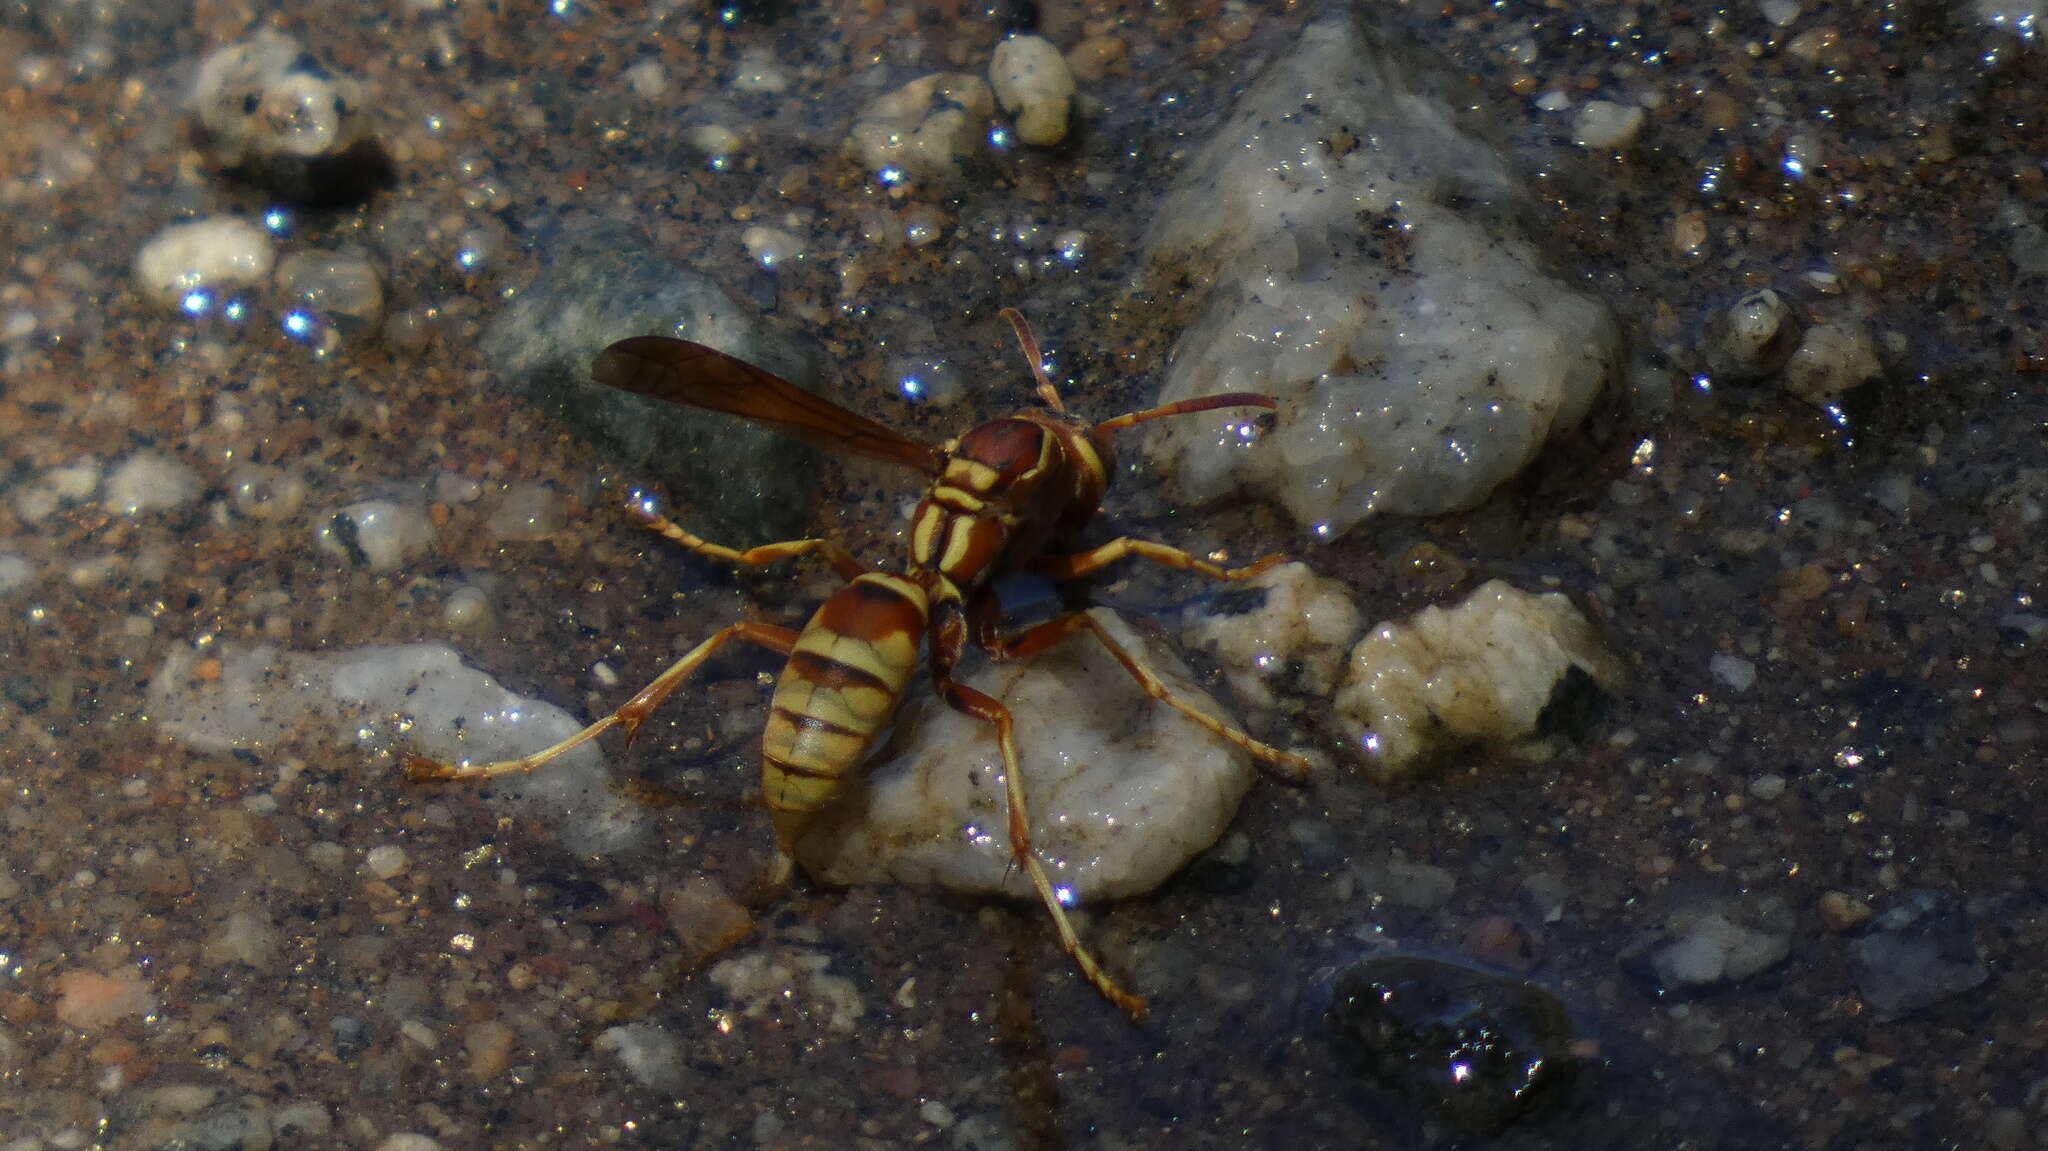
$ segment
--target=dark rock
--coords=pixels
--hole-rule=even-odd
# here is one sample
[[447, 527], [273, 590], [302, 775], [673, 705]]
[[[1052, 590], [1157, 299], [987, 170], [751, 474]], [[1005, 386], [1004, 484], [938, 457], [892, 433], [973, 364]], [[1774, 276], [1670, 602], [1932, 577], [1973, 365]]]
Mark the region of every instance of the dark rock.
[[1860, 991], [1866, 1001], [1882, 1015], [1895, 1015], [1921, 1008], [1975, 988], [1986, 981], [1989, 971], [1976, 943], [1973, 925], [1961, 904], [1951, 896], [1930, 890], [1910, 890], [1900, 893], [1851, 946]]
[[1562, 1004], [1546, 989], [1520, 978], [1415, 956], [1366, 959], [1337, 974], [1326, 1019], [1334, 1046], [1372, 1088], [1401, 1094], [1453, 1126], [1471, 1133], [1494, 1134], [1554, 1103], [1577, 1075], [1572, 1024]]
[[499, 376], [616, 458], [621, 467], [667, 486], [679, 523], [716, 542], [742, 547], [798, 535], [818, 490], [817, 458], [807, 447], [758, 423], [626, 393], [596, 384], [589, 369], [598, 352], [619, 338], [662, 334], [699, 341], [809, 388], [817, 380], [816, 356], [787, 335], [771, 331], [706, 275], [659, 258], [647, 239], [609, 221], [574, 221], [538, 242], [548, 255], [542, 275], [491, 323], [481, 342]]

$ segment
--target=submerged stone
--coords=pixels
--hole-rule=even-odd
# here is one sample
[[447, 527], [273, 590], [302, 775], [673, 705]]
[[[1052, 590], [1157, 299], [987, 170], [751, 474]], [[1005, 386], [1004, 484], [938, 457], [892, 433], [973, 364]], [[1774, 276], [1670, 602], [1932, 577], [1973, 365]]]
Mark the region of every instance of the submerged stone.
[[1262, 391], [1280, 400], [1273, 428], [1259, 436], [1242, 410], [1159, 422], [1150, 433], [1146, 451], [1185, 497], [1203, 502], [1243, 490], [1276, 501], [1321, 539], [1334, 538], [1376, 512], [1426, 516], [1473, 507], [1534, 459], [1546, 442], [1579, 424], [1618, 375], [1622, 359], [1619, 330], [1606, 306], [1545, 273], [1512, 219], [1522, 197], [1501, 154], [1454, 126], [1452, 106], [1425, 95], [1405, 65], [1348, 16], [1316, 22], [1239, 102], [1226, 124], [1194, 157], [1159, 210], [1148, 247], [1156, 279], [1212, 282], [1207, 308], [1181, 340], [1160, 401], [1231, 391]]
[[1385, 957], [1358, 962], [1337, 974], [1325, 1021], [1333, 1046], [1369, 1087], [1402, 1095], [1440, 1120], [1465, 1131], [1492, 1135], [1551, 1105], [1564, 1094], [1578, 1072], [1572, 1023], [1564, 1007], [1547, 989], [1523, 979], [1447, 962], [1415, 957]]
[[[961, 679], [1004, 703], [1013, 713], [1034, 842], [1054, 883], [1069, 890], [1077, 903], [1147, 893], [1219, 838], [1253, 780], [1250, 757], [1164, 704], [1149, 700], [1117, 661], [1089, 636], [1080, 634], [1027, 662], [981, 664]], [[899, 712], [893, 747], [848, 784], [842, 800], [824, 813], [797, 846], [796, 857], [812, 877], [830, 884], [890, 882], [1031, 899], [1029, 879], [1011, 860], [1003, 769], [990, 725], [954, 710], [930, 691], [913, 692]], [[1151, 667], [1176, 695], [1210, 714], [1231, 721], [1167, 646], [1140, 635], [1112, 613], [1098, 608], [1093, 614], [1119, 643]]]
[[814, 387], [818, 376], [813, 352], [728, 296], [711, 277], [659, 257], [650, 241], [623, 227], [600, 220], [567, 225], [546, 241], [547, 259], [540, 277], [488, 326], [481, 344], [498, 377], [557, 415], [616, 459], [621, 467], [664, 484], [675, 501], [675, 517], [694, 532], [721, 543], [743, 546], [798, 535], [819, 488], [815, 454], [798, 442], [758, 423], [627, 393], [595, 383], [589, 369], [598, 352], [620, 338], [660, 334], [697, 341], [771, 371], [800, 386]]

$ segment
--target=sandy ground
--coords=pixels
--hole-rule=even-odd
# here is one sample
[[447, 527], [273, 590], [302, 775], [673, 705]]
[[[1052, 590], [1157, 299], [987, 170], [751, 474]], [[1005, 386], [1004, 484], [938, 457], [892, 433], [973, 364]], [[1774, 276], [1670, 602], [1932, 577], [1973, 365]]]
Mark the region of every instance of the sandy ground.
[[[785, 958], [792, 993], [751, 1001], [713, 980], [660, 908], [692, 876], [741, 894], [765, 855], [766, 818], [747, 802], [763, 660], [737, 659], [677, 701], [620, 762], [643, 788], [651, 844], [607, 859], [577, 856], [539, 819], [467, 790], [426, 789], [315, 724], [260, 750], [203, 754], [156, 731], [143, 689], [173, 651], [263, 640], [305, 650], [436, 639], [517, 690], [595, 715], [693, 641], [743, 613], [790, 623], [830, 584], [810, 568], [742, 581], [655, 544], [616, 511], [622, 467], [502, 386], [477, 339], [491, 316], [539, 273], [565, 220], [620, 220], [816, 344], [849, 405], [930, 437], [1023, 403], [1027, 384], [994, 309], [1023, 308], [1090, 411], [1119, 412], [1149, 397], [1177, 308], [1127, 288], [1146, 216], [1185, 146], [1309, 14], [1302, 5], [1039, 3], [1033, 13], [871, 3], [713, 10], [408, 4], [262, 13], [365, 87], [396, 181], [363, 206], [284, 219], [278, 248], [359, 247], [388, 277], [383, 338], [294, 340], [273, 293], [250, 291], [247, 314], [180, 315], [136, 290], [128, 266], [145, 239], [190, 214], [262, 216], [275, 199], [208, 170], [179, 106], [200, 57], [259, 19], [236, 2], [176, 11], [24, 1], [0, 9], [0, 551], [21, 560], [0, 602], [0, 1147], [325, 1146], [558, 1146], [1369, 1147], [1458, 1142], [1403, 1105], [1358, 1089], [1324, 1041], [1313, 998], [1319, 972], [1387, 948], [1458, 957], [1474, 923], [1508, 915], [1534, 931], [1539, 967], [1606, 1060], [1575, 1103], [1503, 1137], [1507, 1146], [2034, 1146], [2048, 1102], [2039, 843], [2041, 670], [2029, 641], [2042, 490], [2042, 49], [1950, 5], [1387, 5], [1530, 178], [1549, 257], [1616, 307], [1634, 348], [1631, 388], [1582, 440], [1470, 516], [1370, 525], [1328, 548], [1306, 544], [1268, 509], [1171, 509], [1142, 472], [1122, 476], [1110, 510], [1127, 529], [1201, 549], [1292, 550], [1352, 587], [1369, 619], [1401, 615], [1499, 576], [1575, 594], [1631, 667], [1630, 688], [1580, 741], [1539, 762], [1480, 756], [1394, 791], [1342, 771], [1308, 789], [1256, 788], [1234, 828], [1240, 853], [1085, 918], [1107, 959], [1156, 997], [1155, 1020], [1135, 1029], [1074, 977], [1035, 910], [895, 889], [805, 890], [762, 906], [743, 954]], [[1115, 36], [1126, 63], [1085, 81], [1090, 119], [1057, 150], [1009, 150], [950, 184], [895, 194], [839, 155], [851, 110], [871, 92], [940, 68], [982, 69], [1005, 24], [1031, 16], [1057, 44]], [[1881, 333], [1888, 378], [1825, 414], [1761, 385], [1695, 387], [1706, 315], [1766, 284]], [[1912, 888], [1950, 896], [1990, 972], [1979, 986], [1892, 1019], [1873, 1007], [1855, 964], [1856, 914]], [[1658, 993], [1619, 959], [1672, 911], [1710, 898], [1781, 915], [1791, 954], [1765, 973], [1690, 994]], [[428, 507], [432, 545], [392, 572], [316, 549], [314, 512], [377, 497]], [[902, 546], [894, 477], [830, 471], [811, 522], [862, 549]], [[127, 515], [100, 486], [50, 486], [81, 459], [106, 474], [137, 453], [165, 454], [198, 486], [169, 510]], [[1571, 106], [1595, 97], [1650, 109], [1622, 155], [1573, 146]], [[272, 521], [236, 505], [232, 476], [251, 460], [303, 478], [306, 511]], [[509, 491], [538, 483], [566, 522], [544, 540], [506, 541], [488, 522]], [[953, 406], [905, 404], [893, 384], [904, 357], [949, 360], [967, 389]], [[1453, 887], [1403, 904], [1359, 879], [1392, 857], [1443, 868]], [[1170, 607], [1200, 589], [1150, 575], [1093, 589], [1131, 612]], [[762, 271], [740, 238], [758, 221], [801, 235], [817, 255]], [[714, 166], [682, 134], [707, 122], [742, 132], [746, 151]], [[452, 621], [446, 605], [465, 586], [487, 590], [488, 612]], [[1753, 667], [1744, 691], [1709, 670], [1716, 653]]]

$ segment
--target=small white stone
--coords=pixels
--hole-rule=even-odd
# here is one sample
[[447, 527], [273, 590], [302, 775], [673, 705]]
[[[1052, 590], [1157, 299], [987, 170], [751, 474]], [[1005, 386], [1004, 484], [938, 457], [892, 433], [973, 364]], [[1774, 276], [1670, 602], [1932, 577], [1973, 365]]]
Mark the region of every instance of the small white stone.
[[1015, 117], [1019, 137], [1027, 144], [1047, 146], [1059, 143], [1067, 134], [1071, 100], [1076, 90], [1074, 78], [1063, 54], [1049, 41], [1036, 35], [1017, 35], [998, 43], [990, 64], [990, 82], [998, 103]]
[[1213, 599], [1189, 611], [1183, 617], [1183, 641], [1212, 652], [1221, 665], [1234, 693], [1245, 705], [1269, 709], [1277, 705], [1273, 684], [1283, 682], [1298, 669], [1301, 688], [1315, 701], [1327, 698], [1335, 686], [1350, 644], [1358, 633], [1362, 621], [1345, 585], [1316, 575], [1304, 564], [1292, 561], [1269, 570], [1247, 582], [1228, 586], [1217, 597], [1263, 594], [1259, 607], [1237, 614], [1220, 614]]
[[468, 504], [482, 497], [484, 487], [479, 481], [450, 470], [443, 470], [434, 477], [432, 491], [435, 500], [451, 505]]
[[199, 478], [193, 470], [172, 456], [158, 452], [144, 451], [131, 456], [115, 467], [107, 479], [102, 499], [103, 506], [115, 514], [132, 515], [176, 507], [194, 498], [200, 490]]
[[353, 561], [359, 559], [374, 571], [391, 571], [425, 550], [435, 537], [432, 524], [421, 508], [384, 501], [366, 501], [345, 507], [322, 520], [316, 533], [316, 543], [325, 552]]
[[727, 958], [711, 968], [707, 977], [739, 1005], [745, 1018], [760, 1020], [790, 1012], [813, 1016], [831, 1030], [852, 1034], [865, 1010], [855, 985], [847, 978], [827, 973], [831, 958], [825, 953], [795, 948], [780, 948]]
[[995, 100], [988, 83], [976, 76], [960, 73], [930, 74], [871, 101], [858, 114], [847, 139], [847, 150], [873, 171], [909, 170], [931, 175], [952, 174], [961, 159], [979, 153], [984, 145], [988, 124], [995, 111]]
[[660, 61], [647, 58], [625, 70], [624, 76], [631, 91], [642, 99], [657, 99], [667, 91], [669, 80], [668, 71]]
[[34, 579], [35, 569], [26, 558], [17, 553], [0, 553], [0, 595], [8, 594], [28, 585]]
[[167, 307], [180, 308], [194, 291], [231, 289], [260, 283], [272, 272], [275, 247], [269, 234], [258, 225], [238, 217], [215, 217], [178, 224], [165, 228], [144, 244], [135, 257], [135, 276], [141, 289]]
[[1365, 755], [1368, 771], [1384, 779], [1398, 776], [1427, 751], [1444, 740], [1518, 741], [1530, 735], [1559, 680], [1574, 666], [1609, 688], [1620, 682], [1621, 666], [1602, 644], [1595, 629], [1563, 594], [1529, 594], [1496, 579], [1482, 586], [1456, 608], [1428, 607], [1406, 621], [1380, 623], [1354, 649], [1347, 679], [1334, 700], [1337, 723]]
[[1749, 793], [1757, 799], [1767, 801], [1776, 799], [1783, 794], [1787, 787], [1787, 781], [1783, 776], [1775, 774], [1765, 774], [1752, 779], [1748, 786]]
[[1716, 654], [1710, 658], [1710, 671], [1715, 679], [1739, 694], [1747, 691], [1756, 682], [1757, 672], [1755, 664], [1748, 660], [1724, 654]]
[[710, 124], [691, 127], [683, 132], [684, 142], [705, 155], [714, 157], [736, 155], [744, 151], [744, 141], [742, 137], [730, 129], [721, 125]]
[[510, 487], [487, 519], [486, 526], [499, 542], [532, 542], [546, 539], [560, 531], [566, 524], [566, 513], [561, 495], [553, 488], [543, 483], [522, 483]]
[[756, 225], [744, 229], [740, 240], [751, 256], [763, 269], [773, 270], [803, 255], [804, 248], [803, 241], [792, 233], [779, 229]]
[[743, 54], [730, 87], [739, 92], [773, 94], [785, 91], [791, 84], [787, 74], [769, 52], [758, 49], [751, 49]]
[[222, 162], [233, 165], [281, 157], [315, 158], [340, 154], [367, 136], [366, 106], [357, 83], [312, 60], [293, 38], [266, 27], [247, 39], [220, 48], [204, 58], [196, 76], [192, 95], [200, 121]]
[[88, 457], [68, 466], [50, 468], [43, 473], [42, 480], [49, 489], [67, 502], [81, 502], [91, 497], [100, 482], [101, 470], [98, 462]]
[[1782, 385], [1796, 396], [1816, 404], [1825, 404], [1844, 391], [1882, 375], [1882, 365], [1875, 342], [1867, 328], [1859, 323], [1847, 322], [1816, 325], [1807, 331], [1783, 372]]
[[1644, 113], [1640, 107], [1593, 99], [1581, 107], [1576, 118], [1573, 137], [1573, 142], [1588, 150], [1603, 151], [1621, 149], [1631, 142], [1643, 123]]
[[366, 871], [375, 878], [386, 880], [402, 875], [409, 867], [409, 857], [402, 847], [394, 845], [381, 845], [370, 850], [365, 856], [364, 865]]
[[442, 1145], [430, 1136], [410, 1132], [392, 1134], [377, 1144], [375, 1151], [441, 1151]]
[[673, 1090], [681, 1084], [682, 1050], [680, 1040], [663, 1028], [652, 1024], [632, 1023], [609, 1028], [599, 1034], [593, 1042], [594, 1049], [613, 1055], [632, 1077], [643, 1086], [658, 1090]]
[[484, 591], [474, 586], [464, 586], [451, 593], [444, 604], [444, 621], [451, 627], [464, 630], [478, 625], [490, 617], [490, 606]]
[[230, 504], [238, 514], [261, 520], [285, 520], [297, 515], [304, 505], [310, 490], [306, 481], [295, 473], [268, 465], [250, 463], [239, 466], [228, 478], [227, 485]]
[[918, 1114], [923, 1121], [942, 1130], [950, 1127], [957, 1121], [953, 1111], [943, 1102], [936, 1100], [928, 1100], [919, 1106]]

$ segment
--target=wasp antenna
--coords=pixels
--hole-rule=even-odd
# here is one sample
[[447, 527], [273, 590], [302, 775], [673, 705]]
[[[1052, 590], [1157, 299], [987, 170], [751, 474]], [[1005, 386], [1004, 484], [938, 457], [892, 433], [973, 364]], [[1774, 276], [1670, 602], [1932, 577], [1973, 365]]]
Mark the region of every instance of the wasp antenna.
[[1012, 326], [1021, 347], [1026, 356], [1035, 379], [1038, 393], [1048, 406], [1057, 411], [1065, 411], [1061, 396], [1043, 368], [1043, 358], [1030, 326], [1024, 316], [1015, 309], [1006, 307], [1000, 310], [1000, 315]]
[[1115, 417], [1095, 425], [1095, 431], [1099, 433], [1113, 432], [1149, 420], [1232, 407], [1254, 407], [1272, 410], [1278, 408], [1273, 396], [1256, 393], [1225, 393], [1180, 401], [1154, 408]]

